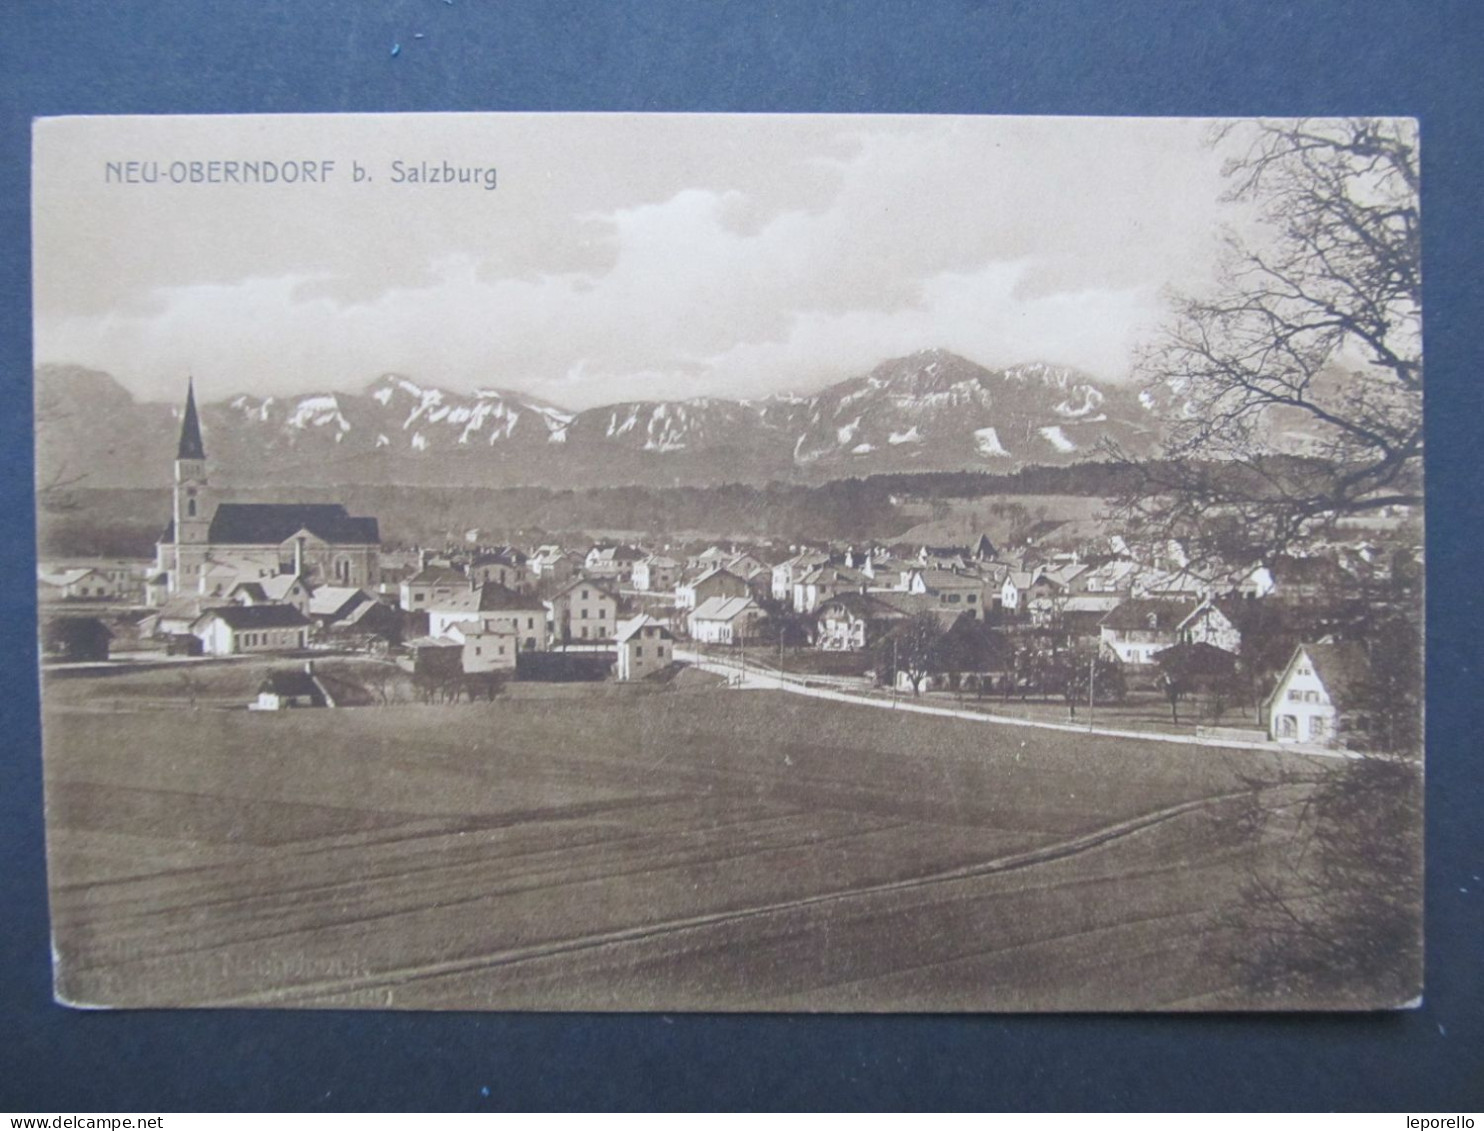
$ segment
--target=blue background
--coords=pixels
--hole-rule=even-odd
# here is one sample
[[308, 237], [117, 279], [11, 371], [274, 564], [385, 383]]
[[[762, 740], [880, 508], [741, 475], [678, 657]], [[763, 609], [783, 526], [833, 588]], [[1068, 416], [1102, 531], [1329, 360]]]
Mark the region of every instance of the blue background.
[[[2, 545], [0, 732], [8, 736], [0, 766], [0, 1110], [100, 1110], [590, 1107], [980, 1107], [1014, 1109], [1475, 1109], [1484, 1108], [1484, 893], [1481, 839], [1480, 553], [1484, 400], [1478, 373], [1480, 184], [1484, 171], [1484, 5], [1476, 3], [782, 3], [563, 3], [552, 0], [245, 0], [234, 2], [11, 0], [0, 28], [0, 460], [0, 510], [14, 535]], [[1424, 1009], [1394, 1016], [932, 1017], [469, 1015], [238, 1012], [78, 1013], [51, 1004], [34, 649], [28, 198], [29, 118], [45, 114], [420, 111], [452, 109], [1008, 113], [1185, 115], [1408, 114], [1423, 119], [1429, 455], [1429, 753], [1428, 994]]]

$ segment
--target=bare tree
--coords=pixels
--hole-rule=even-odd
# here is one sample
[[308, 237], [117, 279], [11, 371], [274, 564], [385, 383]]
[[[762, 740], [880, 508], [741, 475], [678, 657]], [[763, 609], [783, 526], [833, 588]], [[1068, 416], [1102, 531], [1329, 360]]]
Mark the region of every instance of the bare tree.
[[1146, 403], [1162, 406], [1170, 421], [1162, 463], [1140, 465], [1140, 485], [1126, 502], [1133, 517], [1212, 555], [1271, 552], [1322, 529], [1339, 517], [1420, 501], [1422, 414], [1421, 291], [1416, 124], [1402, 120], [1351, 119], [1230, 124], [1215, 130], [1212, 143], [1235, 149], [1225, 168], [1230, 200], [1251, 206], [1256, 222], [1250, 235], [1229, 234], [1216, 286], [1210, 294], [1177, 296], [1173, 319], [1137, 359]]

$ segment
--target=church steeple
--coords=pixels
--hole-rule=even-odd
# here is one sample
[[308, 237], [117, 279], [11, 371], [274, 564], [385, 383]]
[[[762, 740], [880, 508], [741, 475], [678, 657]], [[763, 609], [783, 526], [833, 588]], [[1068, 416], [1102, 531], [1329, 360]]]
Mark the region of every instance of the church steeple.
[[174, 469], [172, 563], [170, 578], [171, 592], [192, 592], [198, 587], [209, 551], [209, 531], [212, 512], [208, 474], [192, 380], [188, 389]]
[[188, 382], [188, 389], [177, 455], [177, 460], [204, 460], [205, 456], [198, 415], [195, 403], [193, 377]]

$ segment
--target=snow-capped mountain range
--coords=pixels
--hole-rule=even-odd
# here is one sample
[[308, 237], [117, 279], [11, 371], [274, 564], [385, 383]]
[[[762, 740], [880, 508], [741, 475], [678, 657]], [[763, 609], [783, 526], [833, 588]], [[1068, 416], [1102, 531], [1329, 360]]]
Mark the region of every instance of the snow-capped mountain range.
[[[1067, 368], [1038, 363], [991, 371], [950, 352], [932, 350], [889, 361], [810, 396], [622, 402], [573, 412], [498, 387], [457, 394], [401, 375], [384, 374], [359, 393], [317, 393], [286, 397], [235, 396], [200, 406], [208, 453], [225, 480], [235, 483], [391, 483], [502, 486], [666, 485], [825, 479], [889, 471], [983, 469], [996, 471], [1094, 458], [1105, 436], [1139, 454], [1158, 440], [1158, 418], [1132, 392]], [[41, 476], [87, 473], [90, 483], [151, 487], [168, 481], [180, 406], [137, 402], [107, 374], [66, 366], [37, 369], [38, 455]]]

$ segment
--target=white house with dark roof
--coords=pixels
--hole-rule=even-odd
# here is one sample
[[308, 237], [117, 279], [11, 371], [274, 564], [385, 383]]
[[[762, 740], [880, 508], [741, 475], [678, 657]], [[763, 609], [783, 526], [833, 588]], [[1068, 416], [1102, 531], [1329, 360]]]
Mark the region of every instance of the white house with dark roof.
[[876, 596], [846, 591], [822, 603], [817, 611], [815, 641], [817, 648], [828, 651], [862, 651], [873, 644], [910, 615]]
[[618, 623], [618, 598], [606, 583], [584, 577], [575, 580], [553, 594], [546, 604], [551, 610], [552, 630], [555, 638], [565, 643], [605, 640], [612, 639]]
[[714, 566], [677, 585], [675, 593], [677, 609], [686, 610], [694, 609], [713, 597], [748, 597], [752, 592], [747, 580], [723, 566]]
[[616, 677], [621, 681], [631, 681], [645, 678], [669, 666], [674, 660], [674, 636], [664, 623], [646, 615], [640, 615], [621, 622], [614, 633], [617, 650]]
[[482, 625], [488, 627], [504, 625], [516, 634], [523, 650], [544, 650], [548, 644], [548, 630], [545, 605], [539, 598], [509, 589], [496, 583], [489, 583], [476, 587], [466, 584], [462, 589], [448, 596], [435, 599], [428, 608], [430, 638], [445, 637], [452, 626], [461, 624]]
[[1269, 723], [1269, 738], [1275, 742], [1332, 746], [1343, 745], [1347, 730], [1364, 730], [1364, 719], [1360, 712], [1370, 671], [1369, 660], [1363, 646], [1354, 642], [1337, 643], [1309, 643], [1299, 644], [1265, 705]]
[[200, 639], [204, 654], [221, 656], [251, 653], [301, 650], [307, 646], [311, 622], [302, 612], [290, 605], [282, 604], [224, 606], [207, 610], [194, 620], [189, 632]]

